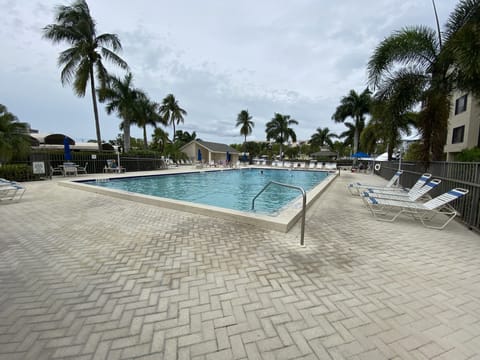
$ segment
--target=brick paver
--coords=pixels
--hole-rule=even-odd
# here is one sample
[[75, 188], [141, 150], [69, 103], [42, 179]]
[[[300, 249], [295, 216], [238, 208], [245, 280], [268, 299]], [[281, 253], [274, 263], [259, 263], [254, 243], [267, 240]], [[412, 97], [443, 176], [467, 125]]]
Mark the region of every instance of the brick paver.
[[427, 229], [407, 218], [391, 223], [376, 222], [358, 199], [346, 194], [345, 184], [352, 181], [384, 182], [375, 176], [343, 173], [309, 210], [307, 216], [305, 247], [299, 247], [299, 224], [286, 235], [233, 222], [136, 203], [58, 186], [52, 181], [27, 183], [28, 190], [21, 202], [0, 205], [0, 359], [403, 359], [471, 359], [480, 357], [480, 237], [455, 221], [442, 231]]

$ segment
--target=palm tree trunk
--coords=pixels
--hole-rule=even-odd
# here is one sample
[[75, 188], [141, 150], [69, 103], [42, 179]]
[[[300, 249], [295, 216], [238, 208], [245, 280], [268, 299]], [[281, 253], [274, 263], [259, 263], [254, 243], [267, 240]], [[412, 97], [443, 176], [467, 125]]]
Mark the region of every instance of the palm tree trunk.
[[176, 136], [175, 131], [176, 131], [175, 128], [175, 122], [173, 119], [172, 123], [173, 127], [173, 130], [172, 143], [176, 142], [175, 141], [175, 134]]
[[147, 145], [147, 140], [146, 125], [144, 125], [143, 128], [144, 145], [144, 147], [145, 151], [146, 150], [148, 146]]
[[354, 150], [353, 148], [354, 153], [357, 153], [358, 152], [358, 148], [359, 138], [358, 129], [355, 129], [354, 136]]
[[123, 128], [124, 134], [124, 152], [126, 152], [130, 151], [130, 120], [128, 119], [124, 119], [124, 124]]
[[97, 141], [98, 147], [98, 151], [102, 151], [102, 142], [100, 128], [99, 117], [97, 103], [95, 87], [94, 76], [93, 67], [90, 67], [90, 82], [91, 86], [92, 98], [94, 112], [96, 131]]

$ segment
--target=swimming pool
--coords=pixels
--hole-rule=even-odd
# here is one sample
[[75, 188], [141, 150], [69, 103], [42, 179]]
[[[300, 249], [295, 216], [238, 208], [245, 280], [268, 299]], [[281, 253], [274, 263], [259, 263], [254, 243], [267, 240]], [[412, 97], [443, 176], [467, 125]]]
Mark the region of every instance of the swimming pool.
[[[251, 212], [251, 201], [265, 185], [271, 180], [287, 184], [299, 186], [308, 191], [321, 182], [329, 175], [325, 172], [312, 171], [261, 169], [251, 169], [186, 173], [171, 175], [160, 175], [114, 179], [107, 182], [90, 181], [86, 184], [108, 188], [190, 202], [200, 204], [216, 206], [238, 211]], [[296, 190], [272, 185], [256, 200], [255, 211], [271, 215], [277, 214], [281, 209], [301, 194]]]
[[[91, 178], [61, 181], [58, 185], [131, 201], [192, 213], [226, 219], [257, 226], [276, 231], [288, 232], [302, 215], [302, 199], [298, 191], [272, 185], [255, 202], [255, 213], [250, 210], [252, 198], [271, 180], [297, 185], [299, 180], [310, 179], [300, 184], [307, 192], [307, 209], [339, 174], [335, 172], [325, 172], [313, 170], [287, 170], [260, 168], [230, 169], [221, 170], [215, 169], [204, 169], [200, 170], [176, 168], [172, 169], [156, 171], [152, 177], [151, 173], [106, 174]], [[155, 192], [160, 188], [169, 190], [173, 195], [169, 198], [167, 194], [157, 192], [155, 196], [150, 192], [140, 193], [136, 192], [140, 187], [149, 188]], [[239, 195], [233, 202], [234, 206], [227, 205], [227, 198], [235, 194]], [[163, 182], [163, 186], [154, 185], [159, 178]], [[212, 205], [214, 199], [219, 200]], [[142, 186], [138, 185], [141, 178]], [[179, 186], [182, 180], [183, 186]]]

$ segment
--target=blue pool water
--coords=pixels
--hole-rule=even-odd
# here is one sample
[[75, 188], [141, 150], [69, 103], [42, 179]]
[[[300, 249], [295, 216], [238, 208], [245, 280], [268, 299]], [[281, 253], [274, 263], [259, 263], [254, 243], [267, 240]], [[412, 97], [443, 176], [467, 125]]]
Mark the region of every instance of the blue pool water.
[[[160, 175], [128, 178], [112, 179], [107, 182], [100, 182], [90, 181], [85, 183], [92, 185], [173, 199], [243, 211], [250, 212], [252, 199], [270, 180], [303, 187], [306, 192], [320, 183], [329, 175], [325, 172], [315, 171], [289, 170], [252, 169], [188, 173], [169, 175]], [[271, 185], [255, 202], [255, 211], [269, 214], [273, 214], [299, 196], [299, 191], [275, 185]]]

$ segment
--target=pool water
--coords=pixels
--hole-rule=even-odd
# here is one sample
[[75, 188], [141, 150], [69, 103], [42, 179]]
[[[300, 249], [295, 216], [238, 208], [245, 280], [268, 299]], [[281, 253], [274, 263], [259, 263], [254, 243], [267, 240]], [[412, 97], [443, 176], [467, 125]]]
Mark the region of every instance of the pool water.
[[[200, 172], [113, 179], [107, 182], [88, 181], [87, 184], [143, 194], [219, 207], [247, 212], [251, 212], [251, 206], [252, 200], [265, 185], [271, 180], [301, 187], [308, 191], [320, 183], [328, 176], [328, 172], [313, 171], [268, 169], [251, 169], [219, 171], [206, 171]], [[255, 211], [268, 214], [274, 214], [300, 196], [300, 191], [271, 184], [255, 201]]]

